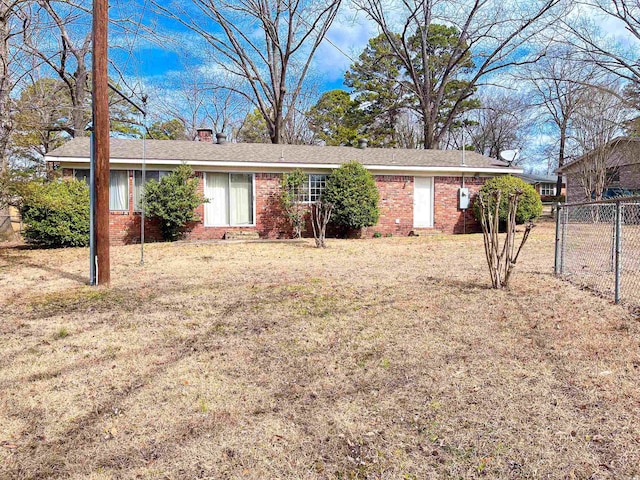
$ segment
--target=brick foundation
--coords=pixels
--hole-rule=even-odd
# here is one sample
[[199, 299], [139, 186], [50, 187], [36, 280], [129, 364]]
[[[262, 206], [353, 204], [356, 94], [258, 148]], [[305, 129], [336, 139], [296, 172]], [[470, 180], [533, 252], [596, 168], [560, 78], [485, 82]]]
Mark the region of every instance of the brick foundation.
[[[286, 221], [279, 203], [279, 195], [281, 174], [271, 173], [255, 173], [255, 226], [245, 227], [205, 227], [202, 221], [189, 225], [185, 237], [192, 240], [222, 239], [227, 231], [257, 231], [261, 238], [291, 238], [292, 229]], [[413, 220], [414, 176], [376, 175], [375, 180], [380, 193], [380, 217], [377, 225], [363, 230], [360, 236], [371, 237], [377, 233], [383, 235], [406, 236], [414, 229]], [[480, 227], [474, 218], [472, 208], [467, 209], [465, 216], [458, 208], [458, 190], [462, 185], [462, 177], [449, 176], [434, 178], [434, 229], [446, 233], [467, 233], [480, 231]], [[129, 171], [129, 211], [121, 212], [110, 212], [110, 236], [112, 244], [123, 244], [140, 243], [140, 223], [141, 215], [133, 210], [133, 171]], [[158, 221], [145, 219], [145, 241], [158, 241], [162, 239]], [[479, 189], [488, 178], [465, 177], [465, 185], [469, 190], [473, 201]], [[195, 172], [200, 180], [199, 192], [204, 193], [203, 172]], [[197, 208], [196, 212], [200, 218], [204, 218], [204, 204]], [[63, 176], [71, 177], [74, 171], [70, 169], [63, 169]], [[312, 236], [309, 228], [304, 235]]]

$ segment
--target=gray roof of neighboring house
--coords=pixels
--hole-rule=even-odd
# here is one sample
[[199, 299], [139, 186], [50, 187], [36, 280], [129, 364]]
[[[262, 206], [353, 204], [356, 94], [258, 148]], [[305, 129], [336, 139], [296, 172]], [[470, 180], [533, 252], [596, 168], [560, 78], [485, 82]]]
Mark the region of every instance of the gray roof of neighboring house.
[[546, 183], [551, 183], [555, 184], [557, 181], [557, 175], [539, 175], [531, 173], [526, 174], [521, 174], [515, 175], [522, 179], [526, 182], [531, 184]]
[[[219, 144], [193, 141], [159, 140], [147, 140], [145, 148], [147, 161], [151, 163], [167, 160], [190, 162], [222, 162], [284, 164], [311, 164], [320, 166], [326, 164], [339, 164], [354, 160], [366, 165], [392, 167], [461, 167], [462, 152], [457, 150], [433, 150], [341, 147], [327, 146], [288, 145], [236, 143]], [[47, 161], [70, 161], [89, 158], [90, 139], [85, 137], [73, 139], [47, 154]], [[142, 155], [142, 140], [111, 138], [110, 155], [111, 159], [122, 159], [139, 160]], [[465, 163], [466, 167], [508, 169], [506, 163], [474, 152], [465, 152]], [[511, 167], [515, 173], [519, 173], [520, 169]]]
[[[640, 147], [640, 137], [618, 136], [606, 144], [611, 148], [611, 155], [615, 155], [615, 161], [617, 165], [634, 164], [639, 162], [638, 147]], [[573, 166], [584, 160], [589, 158], [592, 152], [591, 151], [567, 163], [555, 171], [558, 173], [566, 173], [571, 170]], [[631, 147], [632, 150], [619, 150], [620, 145], [626, 145]], [[630, 154], [631, 155], [625, 155], [625, 153]]]

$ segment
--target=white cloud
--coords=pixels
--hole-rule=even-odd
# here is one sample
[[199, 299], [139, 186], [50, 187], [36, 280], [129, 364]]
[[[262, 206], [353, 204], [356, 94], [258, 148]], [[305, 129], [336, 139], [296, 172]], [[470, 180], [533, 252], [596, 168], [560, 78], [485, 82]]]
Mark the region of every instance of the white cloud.
[[314, 61], [314, 70], [328, 82], [333, 82], [343, 78], [345, 72], [354, 60], [356, 60], [367, 44], [370, 38], [378, 34], [376, 27], [361, 14], [356, 16], [353, 12], [351, 15], [341, 15], [335, 20], [323, 42], [318, 49]]

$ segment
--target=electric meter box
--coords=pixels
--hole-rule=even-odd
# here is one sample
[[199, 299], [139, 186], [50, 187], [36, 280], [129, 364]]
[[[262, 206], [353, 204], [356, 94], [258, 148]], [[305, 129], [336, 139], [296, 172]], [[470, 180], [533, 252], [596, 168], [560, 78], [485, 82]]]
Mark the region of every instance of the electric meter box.
[[464, 188], [459, 188], [459, 207], [461, 210], [465, 210], [469, 208], [470, 200], [469, 190], [470, 189], [462, 187]]

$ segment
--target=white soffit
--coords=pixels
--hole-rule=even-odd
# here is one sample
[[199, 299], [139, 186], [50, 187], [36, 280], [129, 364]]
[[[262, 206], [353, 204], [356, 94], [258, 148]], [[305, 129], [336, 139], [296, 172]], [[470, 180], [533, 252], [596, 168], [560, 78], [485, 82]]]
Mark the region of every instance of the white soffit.
[[[258, 169], [276, 172], [286, 169], [292, 169], [299, 168], [305, 170], [330, 170], [339, 168], [341, 164], [289, 163], [249, 162], [190, 161], [186, 164], [195, 167], [206, 167], [201, 170], [220, 170], [220, 168], [230, 168], [243, 170], [252, 169], [252, 171], [260, 171]], [[373, 172], [424, 173], [462, 174], [489, 173], [522, 174], [523, 170], [519, 168], [458, 166], [449, 167], [443, 166], [402, 166], [368, 165], [364, 164], [365, 168]], [[71, 164], [88, 164], [90, 160], [85, 157], [60, 157], [46, 156], [44, 161]], [[145, 162], [147, 166], [177, 166], [185, 162], [170, 159], [162, 160], [155, 159]], [[110, 165], [130, 165], [137, 166], [142, 164], [141, 159], [135, 159], [111, 158]]]

